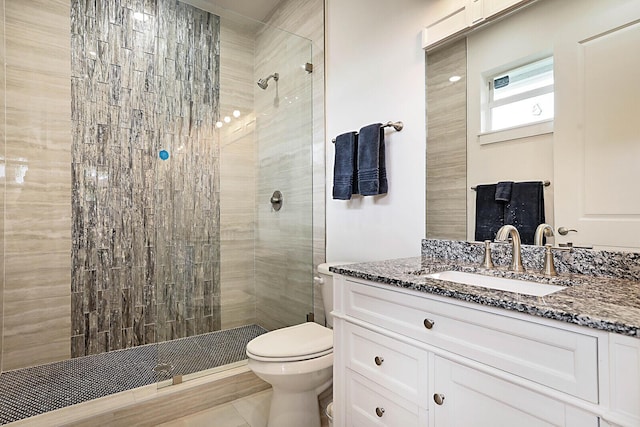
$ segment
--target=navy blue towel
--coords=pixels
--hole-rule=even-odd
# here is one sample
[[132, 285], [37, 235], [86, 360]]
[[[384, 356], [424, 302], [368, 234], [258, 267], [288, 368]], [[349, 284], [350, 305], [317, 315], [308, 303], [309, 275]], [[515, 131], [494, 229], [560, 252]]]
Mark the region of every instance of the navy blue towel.
[[366, 196], [384, 194], [388, 192], [388, 184], [386, 174], [385, 153], [384, 130], [381, 123], [376, 123], [361, 128], [359, 132], [358, 139], [357, 173], [359, 193]]
[[491, 184], [487, 185], [476, 185], [476, 205], [475, 228], [475, 241], [494, 240], [498, 229], [504, 225], [504, 214], [505, 204], [495, 200], [496, 188], [496, 184]]
[[495, 198], [496, 201], [504, 202], [508, 202], [510, 201], [513, 183], [513, 181], [503, 181], [498, 183], [496, 187]]
[[511, 198], [505, 207], [504, 224], [510, 224], [515, 226], [518, 230], [523, 244], [534, 244], [534, 239], [535, 231], [538, 225], [545, 222], [544, 203], [544, 187], [542, 181], [534, 181], [532, 182], [518, 182], [513, 184], [511, 194]]
[[335, 148], [335, 157], [333, 181], [333, 199], [344, 200], [350, 200], [353, 194], [358, 194], [358, 186], [356, 170], [357, 166], [358, 138], [356, 132], [347, 132], [336, 137]]

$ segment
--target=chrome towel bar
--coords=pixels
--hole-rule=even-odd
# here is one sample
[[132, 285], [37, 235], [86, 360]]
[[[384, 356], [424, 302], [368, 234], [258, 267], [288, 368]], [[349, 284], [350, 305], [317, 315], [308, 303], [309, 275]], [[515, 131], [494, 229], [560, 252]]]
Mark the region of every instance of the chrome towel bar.
[[[551, 184], [549, 180], [547, 180], [543, 181], [544, 188], [545, 187], [551, 186], [549, 185]], [[469, 188], [472, 189], [470, 190], [476, 191], [476, 186], [473, 186]]]
[[[388, 121], [388, 122], [382, 125], [381, 128], [392, 127], [397, 131], [401, 131], [403, 129], [404, 125], [402, 121], [395, 121], [397, 122]], [[332, 138], [332, 143], [336, 142], [336, 138]]]

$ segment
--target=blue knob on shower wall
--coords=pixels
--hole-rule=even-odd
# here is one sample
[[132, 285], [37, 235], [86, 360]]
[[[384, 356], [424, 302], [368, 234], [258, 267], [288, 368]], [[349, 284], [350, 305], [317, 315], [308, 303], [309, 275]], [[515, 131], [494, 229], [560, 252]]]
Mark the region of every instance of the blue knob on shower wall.
[[159, 153], [159, 155], [160, 159], [165, 160], [167, 160], [169, 157], [169, 152], [166, 150], [161, 150]]

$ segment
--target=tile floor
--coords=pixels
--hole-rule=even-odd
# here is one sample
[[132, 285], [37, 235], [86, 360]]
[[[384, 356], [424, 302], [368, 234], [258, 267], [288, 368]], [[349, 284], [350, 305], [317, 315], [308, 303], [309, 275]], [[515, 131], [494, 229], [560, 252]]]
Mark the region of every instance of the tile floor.
[[[160, 427], [266, 427], [272, 390], [268, 389], [246, 397], [203, 411], [169, 422], [161, 424]], [[326, 417], [322, 417], [322, 427], [328, 427], [328, 422]]]
[[203, 411], [163, 424], [158, 427], [209, 427], [213, 426], [218, 427], [266, 427], [269, 410], [269, 405], [272, 391], [270, 389]]

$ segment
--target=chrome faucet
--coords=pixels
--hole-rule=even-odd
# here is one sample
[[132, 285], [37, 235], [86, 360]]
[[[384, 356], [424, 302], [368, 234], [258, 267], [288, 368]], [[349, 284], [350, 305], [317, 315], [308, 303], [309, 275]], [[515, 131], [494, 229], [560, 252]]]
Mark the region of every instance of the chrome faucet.
[[543, 223], [536, 228], [534, 239], [534, 244], [539, 246], [543, 246], [543, 237], [550, 237], [554, 236], [553, 228], [549, 224]]
[[504, 225], [497, 232], [495, 240], [498, 241], [507, 241], [509, 237], [511, 237], [512, 247], [512, 255], [511, 270], [518, 272], [524, 272], [525, 270], [522, 264], [521, 251], [521, 239], [518, 230], [512, 225]]

